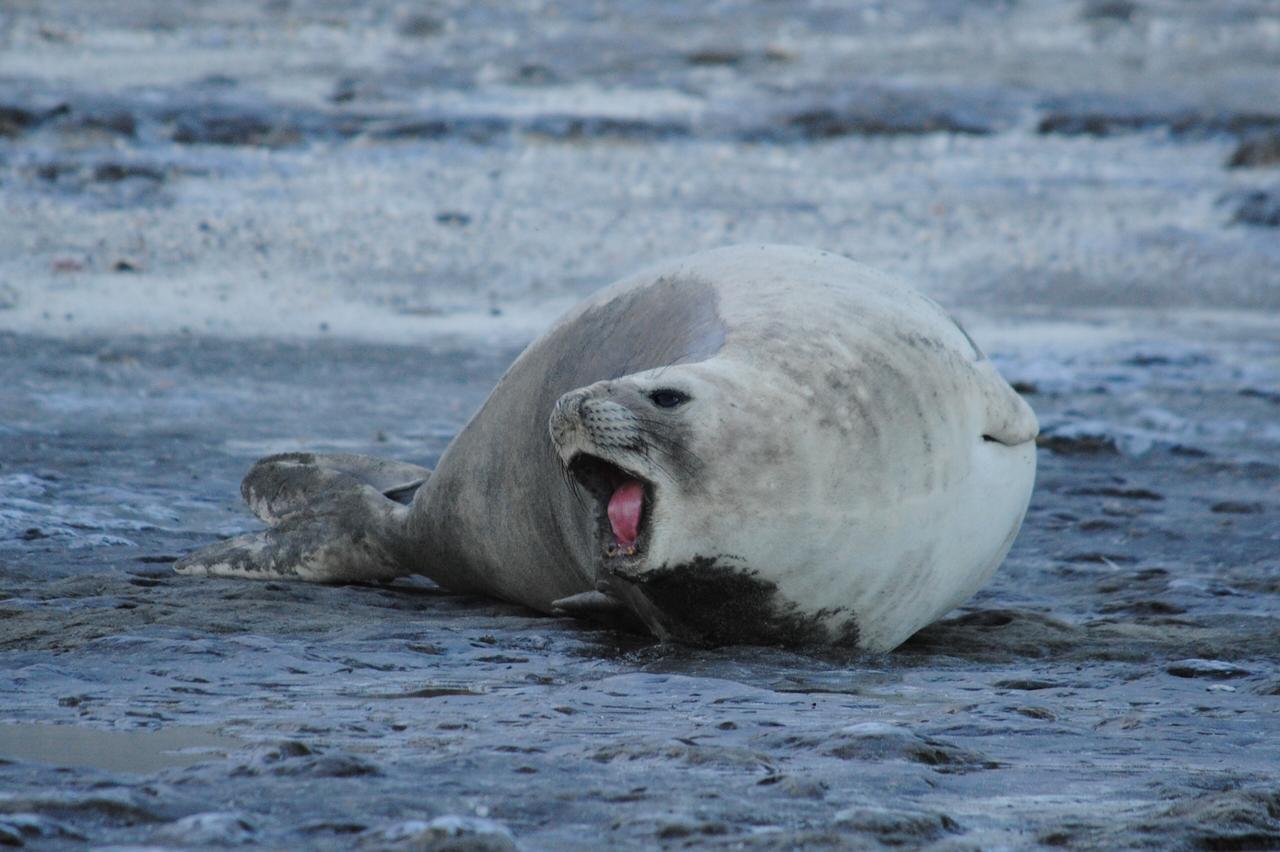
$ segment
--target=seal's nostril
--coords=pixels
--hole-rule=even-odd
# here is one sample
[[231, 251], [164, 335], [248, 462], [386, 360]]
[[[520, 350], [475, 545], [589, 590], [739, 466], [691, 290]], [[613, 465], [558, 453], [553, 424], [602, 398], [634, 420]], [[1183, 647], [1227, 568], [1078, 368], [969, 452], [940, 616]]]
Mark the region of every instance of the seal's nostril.
[[550, 424], [553, 437], [560, 439], [579, 428], [585, 421], [585, 404], [587, 395], [579, 391], [574, 391], [564, 395], [555, 402], [550, 419]]
[[557, 414], [566, 418], [578, 418], [582, 416], [587, 395], [580, 391], [573, 391], [563, 396], [557, 401], [555, 409]]

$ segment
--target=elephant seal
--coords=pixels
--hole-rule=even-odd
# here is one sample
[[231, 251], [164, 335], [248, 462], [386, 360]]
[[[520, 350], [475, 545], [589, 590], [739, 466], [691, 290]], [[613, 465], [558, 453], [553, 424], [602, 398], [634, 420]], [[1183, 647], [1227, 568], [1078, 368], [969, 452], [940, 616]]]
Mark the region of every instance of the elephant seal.
[[614, 284], [584, 302], [524, 351], [440, 459], [435, 470], [356, 455], [285, 454], [258, 461], [241, 486], [247, 503], [272, 528], [210, 546], [179, 561], [180, 573], [335, 581], [382, 580], [419, 572], [452, 591], [489, 595], [548, 612], [638, 622], [663, 639], [702, 644], [840, 644], [887, 651], [973, 594], [997, 568], [1015, 539], [1034, 481], [1036, 418], [962, 329], [935, 303], [893, 279], [843, 257], [799, 247], [756, 245], [713, 250], [657, 266]]

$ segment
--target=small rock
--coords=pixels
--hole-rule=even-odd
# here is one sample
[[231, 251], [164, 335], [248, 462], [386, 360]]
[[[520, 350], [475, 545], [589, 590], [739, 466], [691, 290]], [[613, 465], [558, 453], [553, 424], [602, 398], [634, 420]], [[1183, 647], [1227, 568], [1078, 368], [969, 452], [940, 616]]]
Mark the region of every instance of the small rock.
[[1114, 568], [1122, 564], [1132, 564], [1137, 560], [1133, 557], [1121, 554], [1090, 551], [1078, 553], [1066, 554], [1057, 557], [1061, 562], [1102, 564]]
[[1178, 615], [1186, 612], [1186, 608], [1166, 601], [1156, 600], [1133, 600], [1129, 601], [1121, 601], [1105, 604], [1099, 607], [1098, 612], [1105, 614], [1125, 614], [1137, 616], [1157, 616]]
[[[1151, 834], [1163, 838], [1183, 838], [1188, 848], [1211, 850], [1252, 849], [1273, 849], [1280, 845], [1280, 791], [1272, 789], [1241, 789], [1209, 794], [1173, 803], [1164, 813], [1144, 820]], [[1105, 844], [1113, 847], [1121, 844]]]
[[845, 727], [829, 737], [824, 753], [846, 760], [865, 760], [870, 761], [905, 760], [930, 766], [940, 772], [952, 772], [994, 768], [998, 765], [982, 755], [947, 742], [919, 735], [907, 728], [876, 722], [868, 722]]
[[299, 762], [291, 762], [278, 766], [271, 773], [280, 776], [296, 776], [318, 778], [346, 778], [382, 775], [380, 768], [369, 762], [351, 755], [336, 754], [321, 756]]
[[1243, 139], [1228, 161], [1227, 168], [1253, 168], [1280, 164], [1280, 129], [1274, 129], [1269, 131], [1253, 134]]
[[276, 148], [299, 144], [301, 140], [301, 129], [291, 124], [288, 116], [251, 111], [239, 111], [228, 109], [193, 110], [176, 117], [172, 134], [173, 141], [180, 144], [201, 144], [231, 146], [256, 146]]
[[350, 78], [344, 78], [339, 80], [335, 83], [333, 91], [329, 94], [329, 100], [334, 103], [346, 103], [355, 100], [359, 93], [359, 85], [357, 81]]
[[1233, 222], [1250, 225], [1268, 227], [1280, 227], [1280, 192], [1271, 192], [1259, 190], [1247, 193], [1241, 198], [1240, 203], [1232, 219]]
[[1280, 392], [1268, 391], [1252, 388], [1244, 388], [1239, 391], [1240, 396], [1264, 400], [1273, 404], [1280, 405]]
[[1227, 500], [1219, 502], [1212, 505], [1211, 512], [1221, 514], [1254, 514], [1262, 512], [1263, 508], [1261, 504], [1252, 502], [1234, 501]]
[[284, 740], [272, 747], [259, 752], [250, 763], [240, 765], [231, 772], [234, 777], [250, 777], [259, 775], [269, 767], [271, 772], [278, 775], [305, 775], [314, 773], [314, 760], [298, 761], [297, 758], [311, 758], [314, 753], [305, 743], [295, 740]]
[[101, 134], [112, 134], [125, 137], [135, 137], [137, 133], [137, 120], [131, 113], [120, 111], [98, 111], [85, 113], [79, 111], [68, 114], [57, 123], [62, 132], [86, 131]]
[[824, 782], [792, 776], [785, 776], [777, 785], [776, 789], [782, 793], [793, 798], [820, 800], [826, 797], [829, 787]]
[[1061, 435], [1041, 434], [1037, 439], [1038, 446], [1060, 455], [1095, 455], [1100, 454], [1115, 455], [1119, 453], [1115, 440], [1111, 436], [1082, 434], [1076, 435], [1059, 434]]
[[531, 63], [519, 66], [515, 71], [514, 78], [517, 82], [528, 85], [545, 85], [555, 82], [557, 78], [556, 72], [545, 66]]
[[1056, 721], [1057, 717], [1052, 711], [1046, 708], [1033, 706], [1021, 706], [1012, 708], [1014, 712], [1032, 719], [1047, 721]]
[[442, 211], [435, 216], [435, 221], [440, 224], [461, 227], [470, 224], [472, 217], [468, 214], [458, 211]]
[[1139, 9], [1139, 5], [1133, 0], [1086, 0], [1080, 14], [1084, 20], [1112, 20], [1128, 22]]
[[837, 826], [864, 834], [872, 835], [884, 845], [899, 846], [904, 845], [916, 847], [939, 839], [948, 834], [960, 833], [960, 826], [955, 820], [943, 814], [920, 811], [896, 811], [878, 807], [859, 806], [847, 808], [836, 813], [834, 820]]
[[1218, 680], [1222, 680], [1249, 676], [1253, 672], [1234, 664], [1218, 660], [1194, 659], [1187, 659], [1170, 664], [1166, 669], [1169, 674], [1184, 678], [1204, 678]]
[[730, 48], [706, 48], [689, 54], [686, 58], [688, 64], [696, 66], [735, 66], [741, 64], [745, 57], [741, 51]]
[[239, 845], [253, 840], [254, 827], [239, 814], [226, 812], [206, 812], [185, 817], [158, 829], [156, 833], [156, 838], [163, 841], [182, 845]]
[[466, 849], [470, 852], [505, 852], [518, 848], [513, 835], [505, 826], [497, 822], [482, 818], [452, 815], [446, 815], [427, 821], [411, 820], [395, 824], [378, 832], [378, 839], [395, 844], [424, 849]]
[[0, 817], [0, 846], [23, 847], [27, 840], [43, 839], [86, 840], [83, 836], [70, 828], [48, 817], [34, 813], [12, 813]]
[[1126, 488], [1105, 486], [1099, 487], [1090, 486], [1067, 489], [1061, 493], [1074, 496], [1096, 496], [1135, 500], [1163, 501], [1164, 497], [1160, 494], [1149, 489], [1141, 488]]
[[707, 821], [695, 819], [677, 819], [666, 821], [659, 825], [657, 832], [658, 837], [665, 840], [696, 837], [697, 836], [712, 836], [728, 834], [728, 827], [725, 823], [718, 821]]
[[431, 15], [422, 13], [408, 14], [396, 24], [396, 32], [402, 36], [416, 38], [424, 38], [439, 34], [445, 29], [445, 21]]
[[139, 178], [156, 182], [163, 181], [165, 176], [163, 172], [157, 169], [133, 164], [113, 162], [100, 164], [93, 170], [93, 181], [108, 183], [116, 183], [131, 178]]
[[35, 126], [39, 120], [39, 116], [35, 113], [25, 109], [9, 106], [0, 106], [0, 138], [11, 138], [17, 136]]
[[1153, 128], [1169, 122], [1166, 117], [1151, 115], [1068, 110], [1063, 112], [1055, 111], [1043, 117], [1037, 125], [1037, 132], [1043, 135], [1060, 134], [1072, 136], [1085, 135], [1099, 137], [1105, 137], [1120, 133], [1136, 132]]
[[820, 107], [785, 116], [782, 122], [789, 135], [796, 135], [805, 140], [823, 140], [855, 135], [865, 136], [930, 134], [938, 132], [971, 135], [984, 135], [992, 132], [990, 128], [942, 111], [932, 111], [926, 105], [915, 108], [907, 104], [889, 104], [885, 109], [855, 109], [846, 111], [825, 107]]
[[1023, 679], [1011, 679], [998, 681], [992, 684], [994, 688], [1001, 689], [1005, 689], [1025, 691], [1035, 691], [1056, 688], [1063, 686], [1060, 682], [1025, 678]]

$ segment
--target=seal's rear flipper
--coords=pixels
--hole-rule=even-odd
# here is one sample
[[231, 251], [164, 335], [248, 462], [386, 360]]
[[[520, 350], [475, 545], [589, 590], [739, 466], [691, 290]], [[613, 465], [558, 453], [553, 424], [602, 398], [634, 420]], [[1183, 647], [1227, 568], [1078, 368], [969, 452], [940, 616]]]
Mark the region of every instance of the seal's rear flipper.
[[283, 453], [266, 457], [256, 462], [242, 481], [241, 494], [252, 510], [261, 520], [273, 524], [300, 511], [313, 511], [333, 494], [363, 485], [371, 487], [395, 502], [407, 505], [432, 472], [428, 469], [407, 463], [356, 454]]
[[343, 582], [389, 580], [405, 573], [373, 537], [335, 526], [334, 518], [323, 516], [305, 516], [290, 519], [271, 529], [242, 535], [210, 546], [184, 557], [175, 564], [175, 572], [189, 575], [254, 578], [259, 579], [297, 579], [318, 582]]
[[240, 491], [256, 515], [273, 528], [223, 541], [186, 556], [175, 565], [175, 571], [183, 574], [264, 578], [291, 578], [322, 582], [381, 581], [411, 573], [401, 555], [409, 501], [431, 473], [426, 468], [360, 455], [292, 453], [267, 457], [257, 462], [245, 477]]

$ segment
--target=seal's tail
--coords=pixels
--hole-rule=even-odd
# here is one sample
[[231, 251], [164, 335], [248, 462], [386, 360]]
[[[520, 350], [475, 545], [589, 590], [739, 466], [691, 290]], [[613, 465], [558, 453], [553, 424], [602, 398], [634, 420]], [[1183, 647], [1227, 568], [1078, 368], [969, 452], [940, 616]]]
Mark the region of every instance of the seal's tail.
[[264, 578], [293, 578], [323, 582], [388, 580], [407, 573], [399, 553], [409, 502], [430, 476], [430, 470], [413, 465], [354, 454], [287, 453], [258, 460], [243, 480], [241, 492], [254, 514], [272, 526], [269, 530], [237, 536], [188, 555], [177, 562], [174, 569], [183, 574]]

